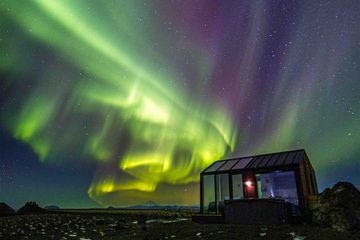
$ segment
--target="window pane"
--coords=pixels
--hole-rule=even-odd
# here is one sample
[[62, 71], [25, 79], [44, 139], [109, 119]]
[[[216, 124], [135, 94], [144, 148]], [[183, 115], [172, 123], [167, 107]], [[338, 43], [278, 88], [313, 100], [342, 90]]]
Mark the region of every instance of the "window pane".
[[206, 212], [215, 212], [215, 192], [214, 175], [204, 175], [203, 178], [203, 211]]
[[270, 173], [262, 174], [258, 174], [256, 175], [258, 191], [258, 198], [279, 198], [285, 200], [293, 205], [293, 210], [296, 211], [298, 204], [297, 188], [296, 186], [295, 175], [293, 171], [288, 171], [284, 172], [279, 171]]
[[222, 211], [224, 206], [224, 201], [230, 199], [229, 191], [229, 187], [228, 174], [218, 174], [217, 177], [217, 199], [218, 203], [217, 205], [218, 211]]
[[233, 199], [242, 199], [244, 198], [243, 191], [243, 185], [242, 174], [234, 174], [236, 175], [232, 175], [233, 194]]

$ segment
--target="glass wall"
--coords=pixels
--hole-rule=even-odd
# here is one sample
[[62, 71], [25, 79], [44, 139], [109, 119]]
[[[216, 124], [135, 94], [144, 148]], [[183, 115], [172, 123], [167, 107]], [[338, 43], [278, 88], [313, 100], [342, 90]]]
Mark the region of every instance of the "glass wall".
[[282, 199], [290, 203], [295, 206], [298, 206], [298, 202], [297, 189], [296, 184], [295, 175], [293, 171], [276, 171], [271, 173], [257, 174], [256, 176], [257, 184], [258, 198], [277, 198]]
[[217, 189], [217, 209], [218, 211], [222, 211], [224, 207], [224, 201], [230, 199], [229, 186], [229, 175], [227, 174], [218, 174], [216, 175]]
[[[222, 212], [223, 211], [226, 200], [230, 200], [230, 188], [232, 188], [232, 199], [244, 199], [246, 195], [246, 189], [243, 180], [245, 178], [244, 174], [236, 173], [237, 174], [219, 173], [218, 174], [206, 175], [202, 175], [203, 190], [202, 203], [202, 209], [204, 213]], [[256, 180], [255, 185], [252, 181], [252, 196], [264, 199], [271, 198], [282, 199], [291, 204], [293, 213], [299, 212], [299, 203], [295, 175], [294, 171], [275, 171], [273, 172], [257, 174], [255, 176]], [[231, 177], [231, 186], [230, 183], [229, 175]]]
[[233, 195], [233, 199], [242, 199], [244, 198], [243, 189], [243, 183], [242, 174], [236, 174], [232, 175], [232, 181]]
[[214, 179], [215, 175], [204, 175], [203, 178], [203, 211], [204, 213], [209, 212], [214, 212], [216, 211], [215, 198], [215, 183]]

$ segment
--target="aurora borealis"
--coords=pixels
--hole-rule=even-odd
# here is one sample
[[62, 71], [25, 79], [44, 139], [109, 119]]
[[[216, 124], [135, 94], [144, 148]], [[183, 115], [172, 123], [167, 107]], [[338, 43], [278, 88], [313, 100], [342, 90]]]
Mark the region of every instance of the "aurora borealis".
[[[20, 193], [37, 186], [31, 196], [44, 203], [55, 203], [67, 207], [79, 206], [66, 198], [78, 198], [84, 205], [117, 206], [140, 204], [151, 201], [161, 204], [199, 204], [198, 188], [199, 172], [212, 162], [221, 158], [301, 148], [305, 148], [316, 171], [320, 189], [339, 180], [349, 180], [359, 186], [360, 130], [360, 27], [360, 1], [354, 1], [221, 1], [92, 1], [9, 1], [0, 2], [0, 69], [1, 79], [0, 128], [1, 159], [0, 196], [17, 204], [28, 199]], [[56, 190], [61, 191], [63, 195], [55, 197]]]

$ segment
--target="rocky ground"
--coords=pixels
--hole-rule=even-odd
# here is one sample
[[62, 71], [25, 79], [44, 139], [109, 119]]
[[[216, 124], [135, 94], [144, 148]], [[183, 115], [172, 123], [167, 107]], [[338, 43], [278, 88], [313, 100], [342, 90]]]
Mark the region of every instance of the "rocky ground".
[[72, 213], [53, 213], [29, 215], [20, 215], [4, 217], [0, 217], [0, 239], [99, 239], [223, 239], [285, 239], [289, 240], [314, 239], [318, 240], [341, 239], [356, 239], [355, 236], [347, 232], [341, 233], [329, 228], [315, 226], [301, 225], [256, 226], [213, 224], [199, 224], [191, 221], [191, 214], [175, 212], [155, 211], [124, 211], [123, 213], [119, 212], [115, 214], [98, 214], [92, 213], [82, 214], [74, 212]]

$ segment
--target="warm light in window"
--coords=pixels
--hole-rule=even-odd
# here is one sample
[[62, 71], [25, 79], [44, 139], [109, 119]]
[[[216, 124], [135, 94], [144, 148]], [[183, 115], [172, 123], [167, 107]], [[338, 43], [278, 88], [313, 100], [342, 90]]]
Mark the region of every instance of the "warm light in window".
[[245, 184], [247, 187], [251, 187], [253, 183], [251, 182], [253, 181], [246, 181]]

